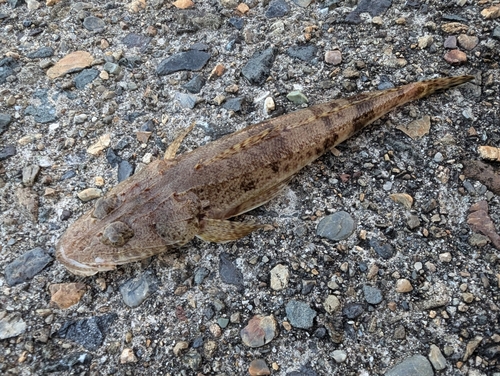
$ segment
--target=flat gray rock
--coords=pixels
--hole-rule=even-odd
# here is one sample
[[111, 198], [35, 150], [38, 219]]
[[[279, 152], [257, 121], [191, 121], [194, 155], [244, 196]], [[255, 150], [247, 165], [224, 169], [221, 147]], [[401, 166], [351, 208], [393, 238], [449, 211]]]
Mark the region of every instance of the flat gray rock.
[[351, 215], [345, 211], [341, 211], [327, 216], [320, 221], [317, 227], [317, 236], [325, 237], [331, 240], [338, 241], [343, 240], [347, 238], [354, 232], [355, 228], [355, 223]]
[[199, 70], [204, 67], [210, 58], [211, 54], [203, 51], [195, 50], [188, 50], [190, 51], [181, 52], [173, 55], [166, 59], [162, 60], [158, 66], [156, 71], [159, 76], [166, 75], [179, 71], [186, 70], [191, 71], [195, 71]]
[[427, 358], [421, 355], [415, 355], [406, 359], [389, 370], [385, 374], [385, 376], [433, 376], [434, 374], [432, 367], [430, 363]]
[[12, 286], [25, 282], [31, 279], [46, 267], [46, 266], [54, 259], [41, 248], [37, 247], [25, 253], [21, 256], [17, 258], [6, 266], [4, 272], [5, 278], [7, 283]]
[[286, 304], [286, 314], [289, 321], [292, 326], [297, 328], [306, 329], [310, 329], [313, 325], [313, 321], [317, 314], [316, 311], [311, 308], [308, 303], [296, 300], [292, 300]]

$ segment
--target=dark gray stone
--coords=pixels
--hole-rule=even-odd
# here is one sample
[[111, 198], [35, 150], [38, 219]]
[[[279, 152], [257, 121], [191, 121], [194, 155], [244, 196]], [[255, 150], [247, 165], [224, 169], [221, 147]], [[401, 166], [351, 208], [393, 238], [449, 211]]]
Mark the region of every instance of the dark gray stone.
[[185, 108], [192, 109], [194, 108], [197, 102], [197, 98], [195, 95], [182, 93], [177, 93], [176, 92], [175, 97], [179, 102], [181, 106], [181, 107]]
[[11, 57], [8, 57], [1, 60], [0, 61], [0, 84], [1, 84], [5, 83], [8, 76], [13, 75], [14, 75], [14, 68], [16, 68], [19, 64], [16, 60]]
[[384, 259], [389, 259], [393, 256], [395, 252], [394, 248], [390, 244], [386, 244], [382, 245], [380, 243], [377, 239], [373, 238], [372, 237], [369, 241], [369, 243], [370, 247], [374, 249], [374, 250], [378, 255]]
[[87, 69], [85, 69], [78, 74], [74, 79], [75, 87], [80, 90], [85, 88], [86, 85], [90, 83], [95, 79], [96, 79], [99, 74], [99, 71], [95, 69], [91, 68]]
[[25, 4], [25, 0], [8, 0], [8, 4], [13, 8], [16, 8], [21, 6]]
[[345, 20], [347, 23], [358, 24], [362, 22], [360, 15], [362, 13], [369, 13], [373, 17], [380, 15], [386, 12], [392, 4], [392, 0], [360, 0], [357, 5], [356, 9], [347, 15]]
[[317, 47], [313, 45], [306, 45], [304, 46], [293, 46], [289, 48], [288, 47], [287, 54], [291, 57], [296, 58], [303, 61], [308, 62], [309, 62], [315, 58], [316, 56], [317, 51]]
[[142, 126], [141, 124], [140, 130], [142, 131], [149, 132], [153, 132], [155, 128], [154, 123], [152, 120], [147, 120]]
[[123, 66], [130, 69], [138, 68], [143, 62], [141, 58], [138, 56], [130, 56], [122, 58], [118, 61], [118, 62], [120, 66]]
[[500, 26], [496, 26], [491, 35], [494, 39], [500, 40]]
[[134, 166], [127, 161], [125, 160], [121, 160], [118, 164], [118, 169], [117, 176], [118, 182], [120, 182], [126, 179], [131, 176], [134, 172]]
[[354, 319], [361, 315], [364, 311], [364, 308], [362, 304], [358, 303], [347, 303], [344, 307], [342, 311], [343, 315], [344, 315], [349, 319]]
[[147, 46], [150, 42], [152, 38], [150, 37], [145, 36], [132, 33], [130, 33], [122, 39], [122, 43], [126, 45], [128, 48], [141, 47], [141, 48]]
[[264, 15], [268, 18], [273, 18], [282, 17], [289, 13], [290, 9], [290, 8], [286, 1], [282, 0], [272, 0], [269, 4], [269, 5]]
[[120, 65], [115, 63], [110, 62], [106, 62], [103, 67], [104, 70], [111, 74], [112, 74], [116, 75], [120, 73], [122, 69]]
[[76, 172], [74, 170], [70, 170], [66, 172], [61, 176], [60, 181], [61, 181], [72, 178], [75, 176], [76, 176]]
[[170, 74], [179, 71], [183, 70], [196, 71], [202, 69], [205, 64], [207, 63], [211, 56], [211, 54], [203, 51], [195, 50], [190, 50], [183, 52], [177, 53], [162, 61], [157, 68], [157, 74], [161, 76]]
[[10, 115], [4, 113], [0, 113], [0, 134], [1, 134], [7, 130], [12, 118]]
[[194, 282], [196, 285], [200, 285], [206, 277], [210, 274], [210, 270], [204, 267], [200, 267], [195, 271], [194, 278]]
[[0, 161], [7, 159], [17, 154], [16, 147], [13, 145], [6, 145], [6, 146], [0, 149]]
[[304, 329], [310, 329], [313, 325], [313, 321], [317, 314], [316, 311], [311, 308], [308, 303], [296, 300], [292, 300], [288, 302], [285, 308], [287, 317], [290, 323], [294, 327]]
[[241, 111], [242, 105], [244, 101], [244, 98], [242, 97], [238, 97], [240, 98], [230, 98], [225, 101], [222, 107], [228, 110], [232, 111], [237, 112]]
[[92, 351], [96, 351], [102, 344], [105, 338], [106, 333], [111, 325], [119, 316], [115, 313], [105, 315], [92, 317], [76, 321], [66, 322], [56, 334], [56, 336], [73, 341]]
[[442, 16], [442, 20], [452, 22], [457, 22], [469, 24], [469, 20], [456, 14], [443, 14]]
[[199, 75], [194, 75], [190, 81], [183, 85], [183, 87], [191, 93], [196, 94], [200, 92], [206, 81], [203, 77]]
[[433, 376], [434, 374], [432, 367], [430, 363], [427, 358], [423, 356], [418, 354], [406, 359], [386, 372], [384, 376]]
[[100, 18], [93, 16], [89, 16], [84, 19], [83, 24], [83, 25], [87, 30], [97, 32], [104, 30], [105, 26], [106, 26], [104, 21]]
[[338, 241], [343, 240], [347, 238], [354, 232], [355, 228], [355, 223], [353, 219], [350, 214], [344, 211], [341, 211], [327, 216], [320, 221], [317, 227], [317, 232], [316, 230], [318, 236], [325, 237], [331, 240]]
[[13, 286], [27, 281], [31, 279], [45, 268], [53, 259], [50, 255], [48, 255], [42, 248], [38, 247], [25, 253], [21, 256], [17, 258], [6, 266], [4, 272], [6, 282], [11, 286]]
[[364, 285], [363, 287], [363, 291], [365, 299], [369, 304], [379, 304], [382, 300], [383, 299], [381, 290], [377, 288], [368, 285]]
[[242, 73], [245, 78], [252, 84], [256, 85], [260, 85], [264, 83], [268, 77], [270, 73], [273, 63], [277, 53], [277, 50], [273, 48], [269, 48], [263, 51], [255, 52], [249, 60], [242, 69]]
[[90, 365], [93, 358], [91, 354], [84, 352], [76, 352], [63, 357], [56, 362], [52, 362], [43, 368], [44, 372], [48, 373], [55, 372], [70, 372], [74, 368], [81, 365], [86, 366]]
[[54, 52], [53, 48], [49, 47], [42, 47], [37, 50], [28, 54], [27, 57], [31, 59], [46, 58], [53, 56]]
[[229, 284], [235, 285], [239, 287], [243, 287], [243, 276], [241, 272], [233, 263], [228, 253], [222, 252], [219, 257], [219, 274], [222, 282]]
[[156, 291], [158, 283], [157, 279], [150, 273], [147, 272], [139, 276], [129, 280], [122, 284], [119, 289], [125, 304], [132, 308], [138, 307], [144, 301], [153, 293]]
[[244, 21], [243, 18], [237, 17], [233, 17], [229, 18], [228, 22], [237, 29], [240, 30], [242, 29], [244, 25]]
[[314, 369], [313, 369], [309, 363], [302, 366], [301, 367], [299, 371], [293, 371], [286, 374], [286, 376], [316, 376], [318, 375]]
[[25, 115], [32, 115], [37, 123], [47, 123], [55, 121], [57, 119], [56, 114], [56, 110], [54, 106], [48, 101], [48, 95], [46, 89], [37, 89], [33, 95], [35, 100], [40, 102], [40, 106], [35, 106], [29, 105], [25, 110]]
[[192, 349], [187, 352], [184, 356], [183, 355], [182, 361], [185, 365], [189, 367], [194, 371], [195, 371], [200, 368], [202, 360], [201, 356], [196, 350]]

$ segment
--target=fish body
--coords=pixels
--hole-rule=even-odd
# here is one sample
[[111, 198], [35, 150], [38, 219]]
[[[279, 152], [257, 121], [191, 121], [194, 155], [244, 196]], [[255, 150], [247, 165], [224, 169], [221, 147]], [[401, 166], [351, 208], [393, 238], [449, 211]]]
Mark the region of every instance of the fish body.
[[294, 174], [336, 145], [347, 139], [395, 108], [434, 93], [472, 80], [474, 76], [459, 76], [422, 81], [391, 89], [358, 95], [351, 98], [330, 101], [255, 124], [179, 156], [155, 161], [136, 174], [117, 185], [95, 203], [95, 207], [72, 224], [59, 241], [56, 248], [57, 259], [71, 272], [78, 275], [93, 275], [100, 271], [112, 270], [118, 265], [140, 260], [185, 244], [196, 236], [207, 241], [224, 242], [239, 239], [262, 226], [228, 220], [263, 204], [278, 194]]

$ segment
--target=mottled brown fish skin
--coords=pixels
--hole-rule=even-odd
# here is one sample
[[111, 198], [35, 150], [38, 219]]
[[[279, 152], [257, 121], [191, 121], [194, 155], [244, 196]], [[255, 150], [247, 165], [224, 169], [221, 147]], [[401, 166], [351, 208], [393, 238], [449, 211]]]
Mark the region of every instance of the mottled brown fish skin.
[[[117, 185], [88, 212], [72, 224], [59, 241], [56, 248], [57, 259], [72, 273], [80, 275], [93, 275], [100, 271], [111, 270], [119, 265], [143, 259], [187, 243], [196, 236], [208, 241], [225, 242], [245, 236], [261, 226], [226, 220], [264, 204], [278, 194], [294, 174], [334, 146], [347, 139], [395, 108], [433, 93], [473, 80], [474, 76], [459, 76], [422, 81], [391, 89], [358, 95], [348, 99], [341, 99], [314, 106], [253, 125], [172, 159], [154, 161], [143, 170]], [[180, 139], [167, 154], [174, 155]]]

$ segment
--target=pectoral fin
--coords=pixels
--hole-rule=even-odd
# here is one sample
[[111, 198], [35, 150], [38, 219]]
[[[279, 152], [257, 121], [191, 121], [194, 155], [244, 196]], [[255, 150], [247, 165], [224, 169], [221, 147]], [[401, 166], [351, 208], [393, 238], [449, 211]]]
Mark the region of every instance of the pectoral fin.
[[201, 221], [201, 231], [197, 236], [204, 241], [222, 243], [232, 241], [243, 237], [260, 228], [264, 227], [263, 225], [246, 223], [224, 220], [206, 218]]
[[182, 142], [189, 132], [194, 128], [195, 124], [195, 122], [193, 122], [190, 126], [183, 130], [169, 146], [165, 152], [164, 157], [165, 160], [174, 159], [177, 152]]

